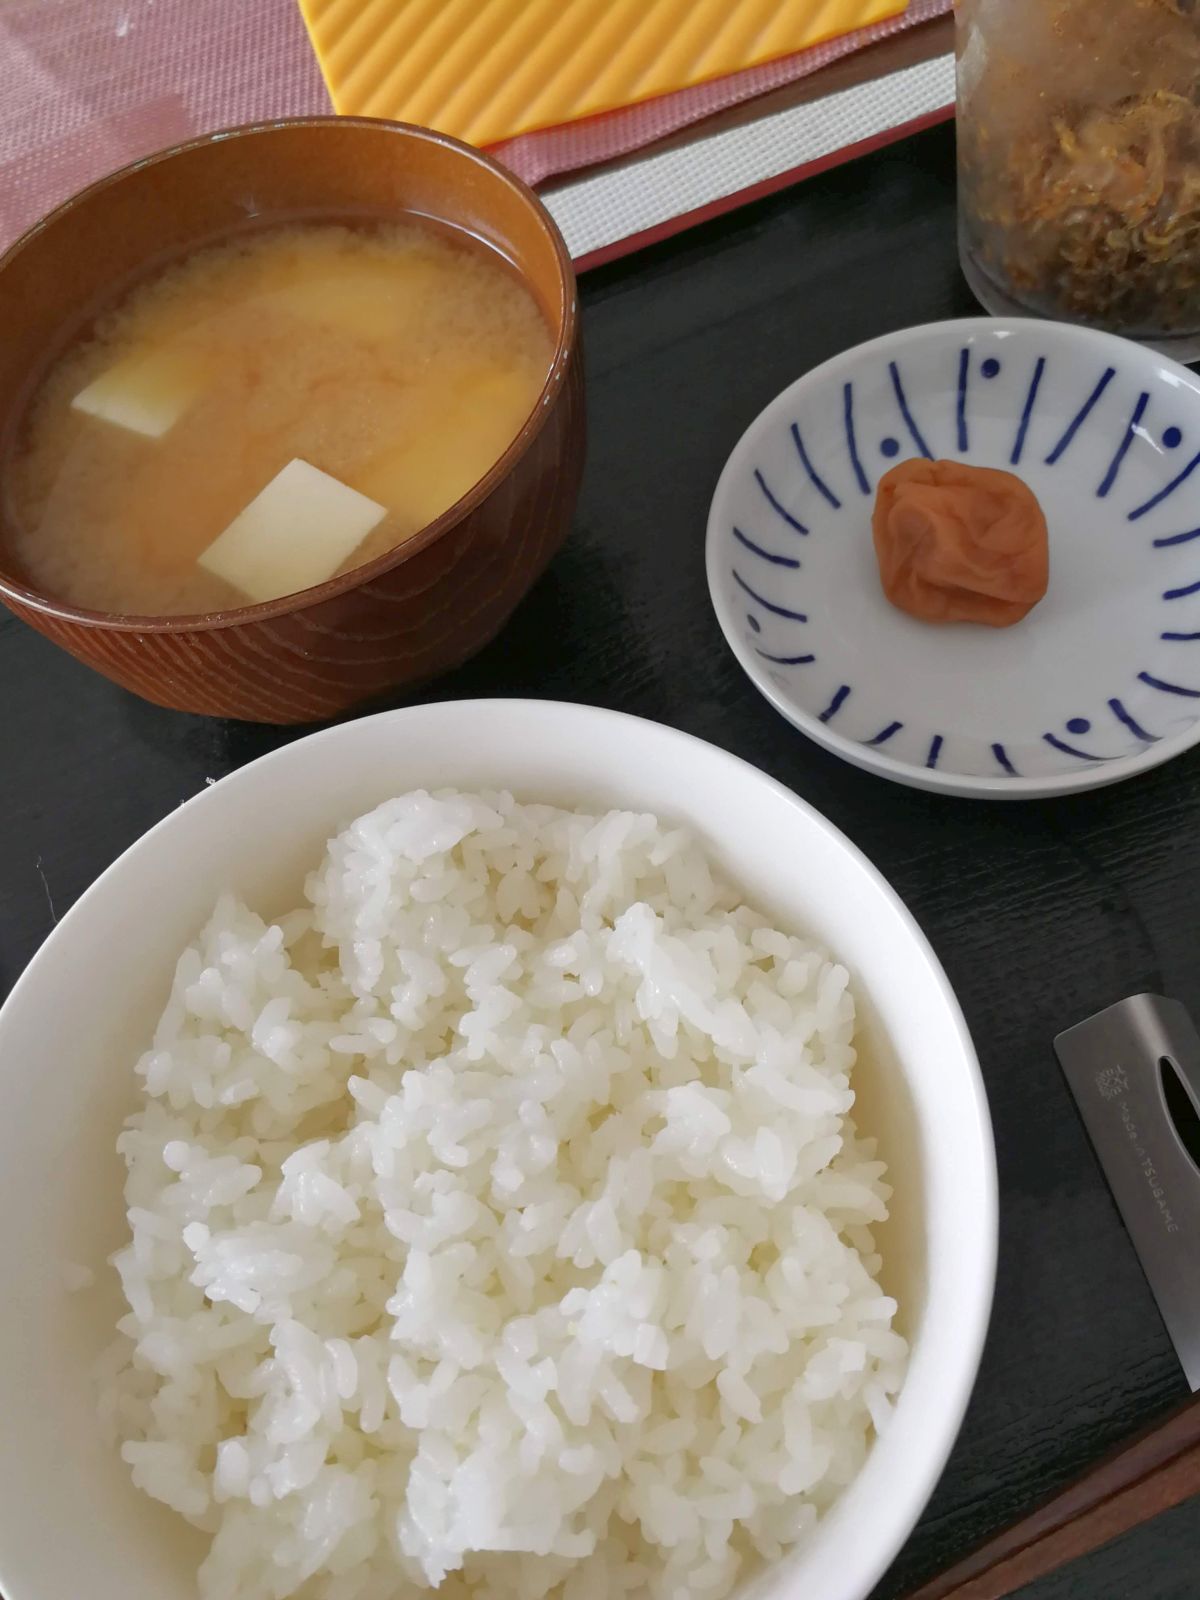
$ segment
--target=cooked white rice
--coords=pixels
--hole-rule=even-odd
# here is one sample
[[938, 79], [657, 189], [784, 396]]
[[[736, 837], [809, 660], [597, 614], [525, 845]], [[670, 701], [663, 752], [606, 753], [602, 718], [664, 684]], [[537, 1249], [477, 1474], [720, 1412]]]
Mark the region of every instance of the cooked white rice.
[[136, 1484], [214, 1536], [199, 1579], [206, 1600], [293, 1596], [377, 1600], [440, 1586], [444, 1597], [712, 1600], [801, 1537], [856, 1473], [902, 1379], [906, 1356], [869, 1227], [886, 1216], [885, 1168], [851, 1122], [854, 1012], [846, 971], [805, 940], [775, 930], [715, 879], [695, 842], [644, 814], [592, 817], [489, 795], [412, 793], [387, 803], [341, 832], [306, 885], [306, 906], [270, 925], [228, 895], [178, 965], [171, 999], [137, 1071], [145, 1096], [121, 1137], [131, 1242], [115, 1256], [128, 1302], [126, 1367], [109, 1401]]

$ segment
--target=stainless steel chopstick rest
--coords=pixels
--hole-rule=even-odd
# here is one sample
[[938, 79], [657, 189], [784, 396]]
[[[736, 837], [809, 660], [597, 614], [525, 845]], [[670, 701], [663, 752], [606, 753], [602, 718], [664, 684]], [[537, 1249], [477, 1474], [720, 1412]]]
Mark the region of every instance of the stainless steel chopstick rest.
[[1055, 1042], [1057, 1056], [1191, 1387], [1200, 1390], [1200, 1169], [1195, 1158], [1200, 1120], [1200, 1037], [1186, 1009], [1176, 1001], [1144, 993], [1118, 1003], [1059, 1035]]

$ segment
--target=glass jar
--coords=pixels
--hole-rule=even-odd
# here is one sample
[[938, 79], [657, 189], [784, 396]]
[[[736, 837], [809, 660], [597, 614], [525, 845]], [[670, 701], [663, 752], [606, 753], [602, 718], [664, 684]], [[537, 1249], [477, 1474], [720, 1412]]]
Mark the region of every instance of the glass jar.
[[1200, 356], [1200, 0], [957, 0], [960, 253], [966, 277], [980, 301], [995, 314], [1034, 314], [1089, 324], [1145, 340], [1189, 361]]

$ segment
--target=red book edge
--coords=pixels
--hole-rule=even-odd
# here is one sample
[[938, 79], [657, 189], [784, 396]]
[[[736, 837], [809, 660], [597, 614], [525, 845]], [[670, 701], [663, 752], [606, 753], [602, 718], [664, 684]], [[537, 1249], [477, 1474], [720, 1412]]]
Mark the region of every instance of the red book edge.
[[574, 261], [576, 272], [582, 273], [612, 262], [786, 188], [802, 180], [819, 174], [953, 119], [956, 108], [951, 104], [875, 134], [813, 160], [764, 179], [590, 251]]

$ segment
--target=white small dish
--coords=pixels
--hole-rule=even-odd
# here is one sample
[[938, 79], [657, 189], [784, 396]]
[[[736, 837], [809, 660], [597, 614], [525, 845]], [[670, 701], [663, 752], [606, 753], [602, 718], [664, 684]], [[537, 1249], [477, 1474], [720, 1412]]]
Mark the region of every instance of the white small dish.
[[[1200, 741], [1200, 378], [1172, 361], [1119, 338], [1071, 326], [1026, 320], [969, 319], [906, 330], [855, 348], [801, 378], [767, 407], [741, 438], [721, 475], [709, 513], [707, 576], [719, 623], [742, 666], [765, 697], [806, 735], [858, 766], [915, 787], [971, 796], [1030, 798], [1098, 787], [1159, 764]], [[920, 623], [890, 605], [881, 588], [869, 524], [877, 483], [894, 463], [919, 454], [1014, 471], [1034, 490], [1048, 518], [1051, 572], [1049, 593], [1027, 618], [1009, 629]]]
[[[736, 1600], [864, 1600], [909, 1534], [947, 1460], [976, 1374], [989, 1312], [996, 1256], [996, 1168], [985, 1094], [970, 1039], [947, 979], [916, 923], [877, 871], [839, 831], [780, 785], [721, 750], [653, 723], [587, 707], [540, 702], [477, 701], [420, 706], [340, 725], [295, 742], [228, 777], [171, 814], [113, 864], [58, 924], [0, 1009], [0, 1248], [7, 1313], [0, 1324], [0, 1586], [7, 1600], [194, 1600], [202, 1540], [173, 1513], [139, 1493], [96, 1417], [96, 1360], [111, 1342], [121, 1300], [106, 1258], [126, 1237], [117, 1133], [136, 1100], [134, 1065], [166, 1000], [177, 955], [205, 921], [220, 890], [228, 887], [270, 916], [297, 902], [303, 877], [337, 827], [386, 798], [416, 786], [506, 787], [530, 801], [645, 808], [693, 827], [750, 900], [821, 940], [846, 963], [861, 1007], [855, 1114], [863, 1130], [877, 1134], [893, 1187], [892, 1216], [878, 1236], [885, 1288], [898, 1297], [912, 1359], [891, 1420], [857, 1477], [801, 1548], [753, 1578]], [[68, 1293], [81, 1268], [96, 1274], [95, 1287]]]

